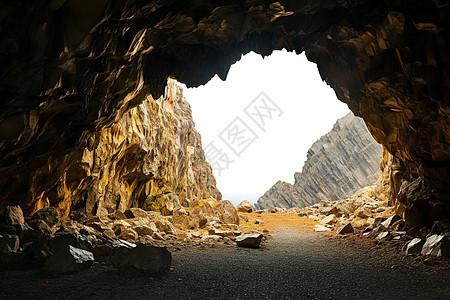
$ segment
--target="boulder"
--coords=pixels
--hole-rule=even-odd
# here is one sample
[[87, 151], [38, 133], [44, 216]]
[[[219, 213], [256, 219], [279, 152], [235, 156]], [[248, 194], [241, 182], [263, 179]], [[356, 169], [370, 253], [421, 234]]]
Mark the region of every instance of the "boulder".
[[19, 238], [17, 235], [3, 234], [5, 235], [0, 235], [0, 252], [8, 253], [11, 252], [16, 252], [19, 248]]
[[244, 234], [240, 235], [235, 238], [235, 241], [239, 247], [253, 248], [257, 248], [259, 247], [262, 240], [263, 235], [254, 233], [252, 234]]
[[130, 208], [124, 212], [125, 216], [130, 219], [133, 218], [139, 218], [137, 217], [147, 218], [148, 215], [146, 211], [140, 208]]
[[172, 217], [172, 223], [176, 226], [182, 228], [189, 228], [190, 223], [190, 219], [189, 215], [183, 207], [179, 207], [179, 208], [174, 210]]
[[155, 224], [153, 223], [149, 224], [151, 225], [143, 225], [137, 226], [133, 228], [138, 234], [139, 236], [144, 235], [148, 235], [152, 236], [154, 233], [158, 231], [158, 230]]
[[168, 220], [162, 219], [157, 221], [156, 220], [155, 224], [158, 231], [163, 232], [169, 234], [175, 234], [176, 232], [176, 230], [172, 223], [171, 224]]
[[56, 236], [50, 239], [47, 243], [48, 246], [51, 251], [56, 252], [60, 251], [60, 249], [67, 249], [69, 245], [77, 248], [90, 251], [92, 249], [92, 245], [89, 241], [84, 235], [75, 233], [63, 233]]
[[400, 216], [396, 215], [392, 215], [392, 216], [386, 219], [385, 221], [381, 222], [381, 225], [387, 228], [391, 227], [396, 222], [403, 219]]
[[217, 235], [223, 237], [233, 238], [237, 235], [232, 231], [220, 230], [218, 229], [212, 228], [208, 230], [208, 234], [211, 235]]
[[354, 232], [353, 225], [352, 227], [351, 223], [347, 223], [347, 224], [341, 226], [337, 229], [336, 234], [347, 234], [352, 233]]
[[380, 240], [388, 238], [390, 236], [390, 232], [388, 231], [382, 231], [384, 232], [380, 232], [377, 236], [376, 239]]
[[136, 241], [138, 238], [138, 233], [134, 230], [130, 228], [126, 228], [120, 232], [119, 237], [120, 238], [126, 240]]
[[145, 271], [150, 275], [155, 277], [163, 275], [169, 271], [172, 261], [171, 253], [164, 247], [158, 247], [140, 244], [132, 248], [121, 246], [116, 250], [112, 258], [112, 264], [118, 268], [133, 268]]
[[25, 221], [24, 216], [22, 210], [19, 205], [15, 205], [17, 206], [6, 206], [5, 213], [5, 218], [6, 224], [11, 225], [20, 225], [20, 226], [24, 225]]
[[94, 256], [91, 252], [81, 249], [69, 245], [68, 247], [59, 248], [49, 257], [47, 259], [44, 264], [44, 270], [50, 273], [55, 274], [63, 274], [77, 272], [88, 268], [93, 265], [94, 260]]
[[24, 230], [23, 234], [22, 235], [22, 242], [26, 243], [27, 242], [34, 242], [49, 238], [51, 236], [52, 232], [50, 228], [47, 224], [47, 223], [40, 219], [33, 219], [35, 220], [30, 220], [28, 223], [30, 227]]
[[214, 207], [214, 211], [216, 215], [222, 222], [230, 224], [235, 224], [239, 225], [239, 217], [236, 209], [232, 203], [230, 201], [226, 200], [222, 200]]
[[167, 194], [163, 194], [151, 197], [152, 199], [148, 205], [148, 209], [151, 210], [160, 212], [163, 216], [165, 216], [172, 215], [174, 211], [175, 210], [181, 207], [181, 205], [177, 195], [174, 193], [165, 193]]
[[362, 206], [358, 208], [357, 208], [355, 212], [352, 214], [356, 217], [363, 218], [367, 218], [372, 217], [372, 214], [371, 209], [370, 209], [366, 206]]
[[330, 214], [332, 215], [329, 215], [320, 221], [321, 224], [327, 225], [331, 225], [336, 223], [337, 221], [337, 219], [335, 215], [334, 214]]
[[331, 229], [326, 227], [322, 225], [315, 225], [315, 227], [314, 231], [319, 232], [327, 232], [331, 231]]
[[423, 246], [425, 242], [423, 239], [418, 238], [414, 238], [414, 239], [410, 241], [405, 245], [404, 250], [406, 253], [407, 254], [417, 254], [421, 253]]
[[120, 210], [116, 210], [113, 215], [114, 219], [117, 220], [122, 220], [127, 219], [127, 217], [124, 212]]
[[53, 227], [55, 225], [60, 221], [60, 217], [59, 213], [55, 207], [48, 207], [39, 210], [33, 214], [34, 215], [30, 218], [33, 220], [37, 220], [36, 219], [44, 221], [49, 227]]
[[254, 207], [249, 201], [245, 200], [238, 204], [236, 208], [238, 212], [246, 213], [250, 213], [254, 211], [255, 209]]
[[423, 246], [421, 253], [423, 255], [442, 256], [450, 256], [450, 243], [447, 236], [443, 235], [439, 235], [435, 234], [436, 235], [432, 235], [427, 238], [425, 243]]

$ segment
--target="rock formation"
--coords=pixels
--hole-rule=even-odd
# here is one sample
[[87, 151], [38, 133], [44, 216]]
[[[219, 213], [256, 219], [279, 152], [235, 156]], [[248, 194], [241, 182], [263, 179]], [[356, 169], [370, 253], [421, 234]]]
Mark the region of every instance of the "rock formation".
[[[278, 49], [300, 52], [305, 51], [308, 59], [316, 63], [322, 77], [335, 91], [339, 99], [347, 103], [354, 114], [363, 117], [373, 135], [402, 166], [396, 180], [405, 177], [411, 182], [420, 177], [426, 183], [421, 186], [432, 191], [429, 203], [418, 208], [428, 212], [435, 202], [443, 214], [449, 215], [450, 175], [450, 91], [449, 4], [442, 1], [377, 1], [373, 0], [315, 1], [208, 1], [120, 1], [38, 0], [33, 2], [9, 1], [0, 4], [0, 63], [2, 67], [0, 78], [0, 150], [1, 206], [21, 204], [27, 216], [47, 202], [66, 213], [73, 190], [90, 167], [79, 163], [85, 151], [93, 151], [99, 132], [109, 130], [133, 108], [148, 100], [150, 95], [156, 100], [163, 93], [167, 77], [172, 76], [192, 87], [204, 84], [216, 74], [225, 79], [230, 65], [240, 59], [241, 55], [252, 50], [265, 56]], [[149, 173], [132, 171], [142, 160], [136, 159], [128, 163], [123, 183], [130, 186], [127, 195], [133, 190], [131, 186], [149, 178]], [[111, 173], [103, 171], [101, 179], [110, 182], [115, 181]], [[69, 180], [63, 191], [59, 187], [67, 172]], [[95, 200], [77, 199], [80, 208]], [[118, 194], [118, 190], [109, 191], [112, 183], [104, 193]], [[138, 195], [133, 195], [126, 202], [137, 201]], [[163, 166], [159, 172], [167, 173]]]
[[301, 172], [295, 173], [295, 181], [293, 185], [285, 182], [279, 181], [258, 199], [257, 205], [259, 209], [278, 207], [286, 208], [295, 207], [303, 207], [317, 203], [322, 200], [337, 200], [351, 195], [361, 188], [375, 183], [378, 178], [379, 168], [382, 152], [382, 148], [373, 138], [367, 129], [363, 120], [350, 113], [335, 123], [331, 131], [315, 142], [308, 151], [306, 161]]
[[[5, 193], [1, 195], [6, 199], [14, 195], [28, 201], [19, 202], [26, 212], [32, 212], [49, 205], [57, 207], [63, 216], [67, 216], [69, 212], [80, 211], [87, 214], [106, 215], [118, 209], [123, 211], [132, 206], [137, 207], [147, 206], [149, 210], [162, 199], [159, 210], [163, 210], [162, 205], [168, 205], [172, 193], [183, 202], [185, 198], [200, 197], [206, 198], [213, 197], [220, 200], [222, 194], [217, 190], [210, 165], [206, 162], [202, 148], [200, 135], [195, 129], [189, 103], [184, 99], [182, 88], [173, 80], [169, 80], [164, 97], [155, 100], [149, 95], [137, 106], [128, 110], [112, 124], [95, 132], [89, 136], [89, 142], [86, 148], [69, 153], [61, 159], [48, 156], [39, 159], [44, 164], [31, 173], [9, 173], [10, 182], [15, 179], [10, 186], [2, 186]], [[28, 184], [32, 185], [30, 189], [24, 189]]]

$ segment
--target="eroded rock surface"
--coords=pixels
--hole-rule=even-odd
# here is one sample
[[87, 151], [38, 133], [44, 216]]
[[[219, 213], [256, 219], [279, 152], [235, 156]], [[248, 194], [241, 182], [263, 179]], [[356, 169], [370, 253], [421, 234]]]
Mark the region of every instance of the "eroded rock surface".
[[373, 138], [361, 118], [355, 117], [351, 112], [348, 115], [338, 120], [334, 125], [332, 130], [314, 143], [308, 151], [307, 158], [301, 173], [295, 173], [295, 181], [293, 185], [285, 182], [279, 181], [258, 199], [257, 205], [259, 209], [282, 207], [286, 208], [295, 207], [303, 207], [317, 203], [322, 200], [337, 200], [351, 195], [361, 188], [375, 183], [378, 178], [379, 168], [382, 152], [382, 148]]
[[[120, 138], [124, 143], [108, 141], [107, 145], [124, 146], [123, 152], [110, 151], [98, 157], [107, 169], [99, 170], [88, 156], [103, 142], [100, 133], [111, 130], [121, 137], [124, 129], [115, 127], [128, 114], [136, 113], [151, 95], [156, 99], [163, 94], [167, 76], [173, 76], [190, 86], [204, 84], [216, 74], [225, 79], [231, 64], [240, 59], [241, 54], [253, 51], [265, 55], [282, 48], [299, 53], [305, 51], [308, 59], [316, 63], [322, 77], [335, 91], [340, 100], [346, 102], [355, 114], [363, 117], [374, 136], [401, 164], [410, 181], [422, 176], [433, 188], [435, 197], [445, 203], [444, 213], [448, 214], [450, 165], [449, 54], [449, 4], [442, 1], [283, 1], [211, 1], [207, 2], [161, 1], [48, 1], [41, 0], [32, 2], [10, 1], [1, 4], [0, 29], [0, 92], [2, 99], [0, 106], [0, 201], [2, 206], [20, 204], [27, 215], [47, 205], [57, 206], [64, 216], [74, 202], [77, 208], [87, 207], [89, 212], [115, 209], [111, 204], [137, 201], [149, 187], [140, 183], [149, 179], [152, 168], [141, 166], [143, 149]], [[80, 194], [79, 184], [92, 191], [99, 192], [99, 197]], [[157, 123], [159, 130], [170, 132], [175, 128]], [[171, 168], [163, 164], [159, 171], [166, 175]], [[122, 154], [128, 162], [120, 169]], [[137, 159], [128, 160], [130, 152]]]

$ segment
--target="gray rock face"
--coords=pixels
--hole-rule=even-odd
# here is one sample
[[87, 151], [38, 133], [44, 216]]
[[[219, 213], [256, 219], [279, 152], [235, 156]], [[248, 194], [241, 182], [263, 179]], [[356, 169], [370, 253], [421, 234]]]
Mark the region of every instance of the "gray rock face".
[[259, 198], [256, 205], [258, 209], [277, 207], [289, 208], [294, 207], [305, 207], [319, 202], [323, 200], [337, 200], [351, 195], [361, 188], [375, 183], [378, 177], [379, 165], [382, 154], [382, 147], [372, 137], [362, 119], [350, 113], [335, 123], [332, 130], [314, 143], [308, 151], [307, 158], [301, 173], [295, 173], [295, 184], [291, 184], [280, 181], [270, 188], [263, 196]]
[[262, 240], [262, 234], [258, 234], [254, 233], [255, 234], [244, 234], [240, 235], [235, 238], [235, 241], [239, 247], [253, 248], [257, 248], [259, 247]]

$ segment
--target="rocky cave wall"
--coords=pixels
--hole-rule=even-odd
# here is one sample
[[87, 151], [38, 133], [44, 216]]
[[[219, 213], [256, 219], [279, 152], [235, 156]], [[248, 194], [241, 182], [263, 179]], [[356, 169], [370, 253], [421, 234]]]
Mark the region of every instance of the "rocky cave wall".
[[[120, 1], [43, 0], [30, 2], [16, 1], [2, 2], [0, 9], [0, 63], [2, 70], [0, 77], [0, 153], [1, 203], [19, 203], [31, 209], [38, 202], [32, 195], [46, 192], [48, 179], [43, 177], [39, 183], [33, 184], [30, 176], [45, 166], [50, 174], [63, 174], [57, 162], [88, 147], [94, 133], [115, 124], [128, 110], [141, 104], [150, 94], [156, 99], [163, 94], [167, 76], [173, 76], [190, 87], [204, 84], [216, 73], [224, 80], [231, 64], [240, 59], [241, 55], [251, 51], [265, 55], [282, 48], [299, 53], [305, 51], [309, 60], [317, 63], [321, 76], [335, 91], [339, 99], [347, 104], [356, 115], [362, 117], [373, 135], [399, 163], [402, 173], [395, 178], [405, 178], [409, 181], [422, 180], [424, 184], [416, 185], [430, 191], [426, 204], [420, 205], [420, 211], [426, 210], [437, 203], [442, 218], [449, 215], [450, 140], [449, 9], [448, 2], [437, 0], [413, 0], [378, 1], [370, 0], [266, 1], [258, 0], [236, 1], [146, 1], [136, 0]], [[413, 206], [414, 199], [405, 197], [406, 206]], [[64, 200], [59, 197], [51, 205]], [[68, 161], [62, 165], [70, 166], [72, 162]]]

